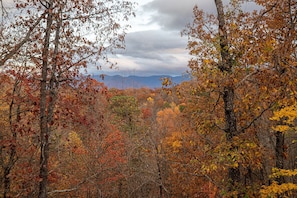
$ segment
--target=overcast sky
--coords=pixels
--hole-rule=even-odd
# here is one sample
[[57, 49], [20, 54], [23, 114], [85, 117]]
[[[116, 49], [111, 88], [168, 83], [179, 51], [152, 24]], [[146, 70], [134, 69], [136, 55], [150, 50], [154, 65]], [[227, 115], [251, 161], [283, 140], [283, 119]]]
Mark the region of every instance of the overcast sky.
[[[214, 9], [214, 0], [128, 0], [128, 1], [136, 2], [135, 12], [137, 17], [130, 19], [131, 28], [126, 36], [126, 49], [121, 51], [115, 57], [109, 58], [113, 62], [117, 62], [117, 70], [108, 68], [103, 66], [101, 71], [96, 70], [92, 67], [88, 69], [88, 74], [106, 74], [115, 75], [117, 74], [126, 76], [131, 75], [137, 75], [144, 76], [160, 74], [173, 75], [181, 75], [185, 73], [187, 69], [187, 63], [190, 58], [186, 49], [187, 45], [187, 37], [181, 37], [181, 32], [188, 23], [192, 22], [192, 10], [195, 4], [195, 3], [205, 10], [209, 11]], [[5, 6], [11, 7], [13, 4], [13, 0], [3, 0]]]
[[[195, 4], [206, 12], [211, 13], [215, 13], [216, 12], [214, 0], [127, 0], [129, 1], [136, 2], [135, 13], [136, 11], [136, 17], [130, 19], [131, 28], [126, 36], [126, 49], [122, 50], [109, 60], [117, 63], [118, 69], [111, 69], [103, 66], [102, 70], [98, 71], [93, 68], [88, 69], [89, 74], [93, 74], [124, 75], [122, 76], [136, 75], [145, 76], [161, 74], [168, 75], [183, 75], [188, 69], [187, 65], [190, 58], [188, 54], [187, 45], [187, 37], [181, 37], [181, 32], [187, 24], [193, 22], [193, 8]], [[245, 5], [243, 9], [247, 11], [255, 6]], [[3, 0], [7, 4], [12, 3], [12, 0]], [[223, 0], [224, 4], [225, 4], [231, 0]]]
[[185, 28], [186, 24], [192, 22], [192, 10], [195, 4], [207, 11], [213, 12], [215, 8], [212, 0], [135, 0], [138, 4], [136, 7], [136, 18], [133, 18], [130, 22], [132, 26], [126, 37], [126, 50], [123, 51], [114, 58], [112, 60], [117, 62], [118, 70], [103, 69], [102, 73], [109, 74], [117, 74], [126, 76], [131, 75], [139, 75], [144, 76], [160, 74], [173, 75], [183, 75], [187, 70], [187, 63], [189, 59], [188, 51], [186, 50], [187, 42], [187, 37], [181, 37], [180, 32]]
[[[136, 18], [133, 18], [130, 22], [132, 27], [126, 37], [126, 50], [119, 54], [113, 60], [117, 62], [119, 69], [115, 71], [113, 70], [104, 69], [103, 73], [107, 74], [112, 73], [126, 76], [131, 75], [136, 75], [145, 76], [158, 74], [175, 75], [183, 75], [188, 69], [187, 65], [190, 58], [186, 49], [187, 45], [187, 37], [181, 37], [181, 32], [187, 24], [193, 22], [193, 9], [195, 5], [209, 13], [216, 13], [216, 8], [213, 0], [129, 0], [137, 2], [138, 6], [136, 8]], [[253, 2], [247, 2], [242, 5], [243, 11], [251, 11], [257, 8]], [[225, 5], [231, 1], [229, 0], [222, 0]]]
[[[187, 37], [181, 37], [181, 32], [187, 24], [193, 22], [193, 8], [196, 4], [200, 8], [209, 13], [214, 13], [216, 12], [214, 0], [129, 0], [137, 3], [135, 10], [136, 14], [136, 18], [132, 18], [129, 22], [132, 26], [129, 30], [126, 36], [126, 49], [119, 52], [115, 57], [109, 58], [113, 62], [117, 62], [118, 69], [111, 69], [103, 66], [102, 70], [98, 71], [93, 68], [89, 68], [89, 74], [96, 74], [121, 75], [125, 76], [132, 75], [136, 75], [145, 76], [161, 74], [168, 75], [183, 75], [188, 69], [187, 65], [190, 58], [186, 49], [187, 45]], [[245, 5], [243, 9], [247, 11], [255, 7], [250, 5]], [[4, 0], [7, 4], [12, 3], [12, 0]], [[223, 0], [224, 4], [225, 4], [231, 0]]]

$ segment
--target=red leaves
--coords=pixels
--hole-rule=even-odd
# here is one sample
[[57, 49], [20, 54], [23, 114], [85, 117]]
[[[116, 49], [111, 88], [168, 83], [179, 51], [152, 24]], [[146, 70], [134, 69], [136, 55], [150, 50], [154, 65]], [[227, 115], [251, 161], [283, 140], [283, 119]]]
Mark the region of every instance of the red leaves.
[[51, 171], [48, 177], [48, 181], [51, 183], [58, 183], [61, 179], [59, 175], [54, 171]]
[[141, 108], [143, 119], [145, 119], [150, 118], [152, 115], [152, 110], [149, 108], [143, 108], [142, 110]]

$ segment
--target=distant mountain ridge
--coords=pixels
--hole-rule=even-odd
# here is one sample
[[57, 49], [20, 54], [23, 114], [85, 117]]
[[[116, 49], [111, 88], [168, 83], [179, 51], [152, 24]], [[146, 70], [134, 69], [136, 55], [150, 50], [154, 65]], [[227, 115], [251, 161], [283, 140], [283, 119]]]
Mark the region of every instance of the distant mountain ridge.
[[109, 88], [127, 89], [128, 88], [139, 88], [146, 87], [151, 89], [160, 88], [162, 87], [162, 79], [165, 78], [170, 78], [174, 84], [180, 84], [181, 82], [190, 80], [190, 79], [189, 75], [179, 76], [160, 75], [148, 76], [129, 76], [125, 77], [118, 75], [112, 76], [106, 75], [105, 74], [103, 79], [101, 75], [94, 75], [91, 77], [100, 82], [102, 82]]

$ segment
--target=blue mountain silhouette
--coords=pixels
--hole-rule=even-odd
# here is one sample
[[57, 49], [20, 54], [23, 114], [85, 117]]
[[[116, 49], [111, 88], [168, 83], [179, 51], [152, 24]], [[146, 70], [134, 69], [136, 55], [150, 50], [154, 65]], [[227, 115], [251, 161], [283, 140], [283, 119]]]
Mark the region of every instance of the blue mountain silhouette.
[[162, 87], [162, 79], [166, 78], [170, 78], [172, 80], [173, 84], [180, 84], [181, 82], [190, 80], [190, 79], [189, 75], [177, 76], [162, 75], [146, 76], [128, 76], [126, 77], [118, 75], [112, 76], [106, 75], [105, 74], [103, 78], [102, 75], [94, 75], [91, 77], [97, 80], [97, 81], [102, 82], [109, 88], [127, 89], [128, 88], [139, 88], [146, 87], [151, 89], [160, 88]]

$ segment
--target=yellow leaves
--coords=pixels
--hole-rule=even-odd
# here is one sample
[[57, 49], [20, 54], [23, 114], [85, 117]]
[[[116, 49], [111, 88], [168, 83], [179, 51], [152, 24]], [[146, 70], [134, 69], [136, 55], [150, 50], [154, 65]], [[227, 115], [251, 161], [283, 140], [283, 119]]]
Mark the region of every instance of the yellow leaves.
[[84, 146], [79, 136], [76, 132], [73, 131], [68, 134], [67, 143], [66, 141], [65, 146], [72, 150], [73, 153], [81, 154], [85, 152]]
[[168, 146], [169, 145], [172, 149], [174, 153], [178, 153], [180, 149], [181, 147], [182, 149], [182, 134], [179, 132], [173, 132], [171, 136], [166, 138], [166, 142]]
[[[276, 198], [285, 193], [288, 195], [290, 195], [292, 191], [296, 191], [297, 189], [297, 184], [289, 183], [284, 183], [279, 185], [277, 182], [273, 182], [270, 186], [264, 186], [260, 191], [261, 197], [264, 198]], [[281, 197], [285, 197], [287, 196], [283, 196]]]
[[297, 116], [297, 103], [294, 104], [290, 106], [287, 106], [283, 108], [278, 111], [275, 111], [273, 117], [270, 118], [270, 120], [280, 122], [282, 123], [272, 128], [276, 131], [283, 132], [286, 132], [290, 130], [291, 129], [296, 130], [296, 127], [292, 127], [293, 124], [294, 126], [294, 121], [296, 120]]
[[272, 120], [279, 121], [284, 117], [288, 118], [287, 119], [287, 123], [292, 123], [297, 117], [297, 104], [295, 103], [294, 105], [288, 106], [285, 107], [278, 111], [276, 111], [274, 112], [274, 116], [270, 119]]
[[231, 28], [233, 29], [237, 29], [238, 27], [236, 23], [232, 22], [230, 25]]
[[264, 48], [264, 52], [270, 52], [274, 50], [276, 43], [275, 39], [271, 38], [270, 40], [266, 40], [265, 44], [264, 42], [265, 47]]
[[[292, 104], [294, 105], [288, 105], [284, 107], [279, 110], [274, 112], [274, 116], [269, 119], [277, 122], [279, 123], [275, 127], [271, 127], [276, 131], [281, 132], [296, 131], [295, 123], [297, 116], [297, 103]], [[278, 184], [277, 182], [273, 182], [271, 185], [262, 187], [261, 191], [261, 197], [277, 197], [281, 196], [284, 197], [289, 196], [292, 192], [297, 190], [297, 184], [290, 183], [286, 183]], [[272, 169], [272, 173], [269, 177], [273, 179], [283, 177], [292, 177], [297, 175], [297, 169], [291, 170], [290, 170], [274, 168]]]
[[240, 164], [242, 168], [244, 168], [249, 167], [247, 168], [257, 169], [261, 168], [262, 164], [262, 154], [260, 149], [256, 142], [253, 142], [257, 140], [254, 140], [247, 137], [249, 136], [241, 135], [243, 136], [234, 137], [232, 142], [228, 142], [222, 143], [216, 148], [215, 152], [219, 152], [219, 158], [220, 162], [225, 163], [226, 167], [233, 168], [237, 168]]
[[0, 106], [0, 123], [3, 129], [3, 127], [9, 127], [9, 123], [8, 116], [9, 106], [5, 104], [4, 104]]
[[280, 132], [285, 132], [289, 130], [291, 128], [287, 125], [277, 125], [276, 127], [272, 127], [273, 129], [274, 130]]
[[172, 144], [173, 149], [176, 150], [177, 150], [182, 147], [182, 144], [180, 140], [175, 140]]
[[147, 100], [147, 101], [149, 104], [153, 104], [154, 103], [154, 99], [152, 97], [148, 97]]
[[209, 164], [207, 165], [202, 165], [201, 168], [201, 172], [205, 174], [208, 174], [218, 169], [218, 166], [215, 164]]
[[[283, 183], [279, 185], [276, 181], [273, 181], [271, 185], [267, 186], [263, 186], [261, 190], [260, 189], [261, 197], [265, 198], [270, 197], [268, 198], [280, 197], [278, 196], [286, 197], [288, 197], [284, 195], [288, 195], [289, 196], [292, 192], [297, 190], [297, 184], [290, 183]], [[291, 170], [274, 168], [272, 169], [272, 173], [270, 176], [271, 178], [288, 177], [292, 177], [297, 175], [297, 169]]]
[[162, 79], [162, 85], [163, 87], [167, 87], [172, 85], [172, 79], [168, 78], [169, 77], [165, 77], [163, 78]]
[[70, 143], [76, 145], [81, 146], [82, 144], [82, 142], [80, 138], [76, 132], [73, 131], [68, 134], [68, 139]]
[[297, 175], [297, 169], [290, 170], [284, 169], [273, 168], [272, 171], [272, 175], [269, 176], [272, 178], [277, 178], [283, 176], [291, 177]]
[[[210, 58], [205, 58], [202, 60], [203, 64], [203, 65], [208, 66], [212, 66], [216, 63], [215, 62], [212, 57]], [[216, 52], [211, 52], [214, 53]]]

